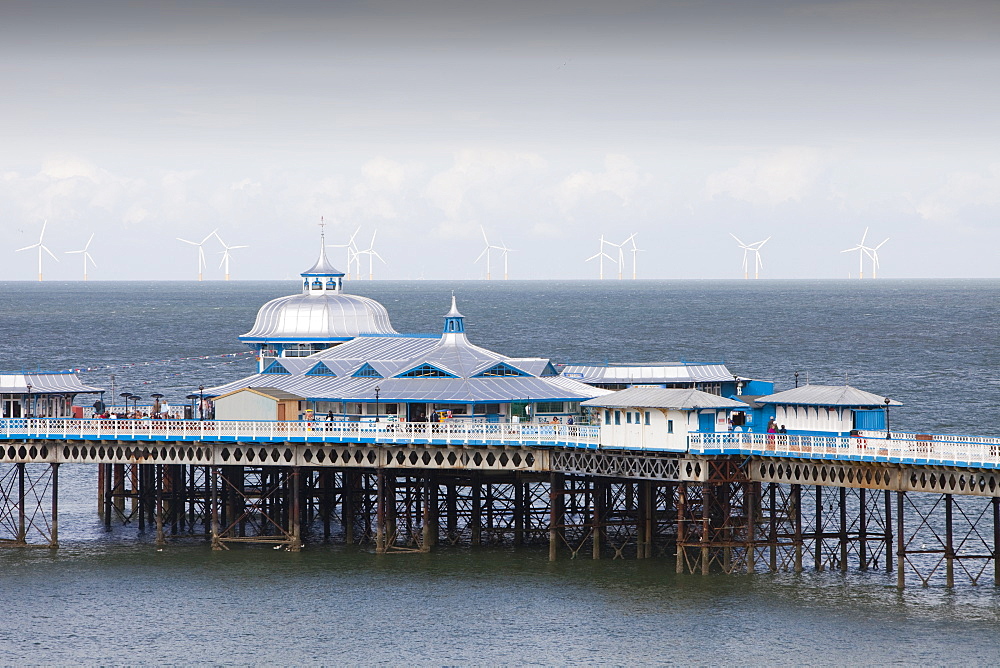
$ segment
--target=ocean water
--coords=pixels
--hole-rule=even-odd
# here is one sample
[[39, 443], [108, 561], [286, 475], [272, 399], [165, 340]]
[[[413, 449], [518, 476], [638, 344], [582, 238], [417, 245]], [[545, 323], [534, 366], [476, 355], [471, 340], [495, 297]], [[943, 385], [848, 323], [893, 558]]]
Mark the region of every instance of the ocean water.
[[[545, 550], [441, 548], [430, 554], [376, 556], [366, 549], [313, 545], [296, 554], [257, 548], [215, 553], [199, 542], [172, 543], [161, 551], [130, 527], [105, 533], [96, 516], [96, 470], [68, 465], [61, 472], [60, 550], [0, 548], [0, 664], [151, 663], [194, 664], [799, 664], [912, 663], [993, 665], [1000, 659], [1000, 594], [988, 586], [896, 590], [894, 578], [881, 572], [817, 573], [740, 576], [677, 576], [671, 560], [619, 561], [563, 560], [550, 565]], [[438, 332], [454, 290], [472, 342], [507, 354], [545, 356], [561, 362], [725, 362], [734, 373], [793, 386], [795, 371], [803, 382], [853, 385], [902, 401], [891, 417], [893, 429], [999, 435], [994, 415], [1000, 400], [997, 327], [1000, 322], [1000, 281], [877, 281], [352, 282], [348, 290], [382, 301], [400, 332]], [[133, 393], [162, 392], [175, 404], [199, 385], [213, 386], [250, 373], [255, 365], [238, 342], [263, 301], [297, 291], [297, 281], [280, 282], [0, 283], [0, 370], [81, 368], [84, 382]]]

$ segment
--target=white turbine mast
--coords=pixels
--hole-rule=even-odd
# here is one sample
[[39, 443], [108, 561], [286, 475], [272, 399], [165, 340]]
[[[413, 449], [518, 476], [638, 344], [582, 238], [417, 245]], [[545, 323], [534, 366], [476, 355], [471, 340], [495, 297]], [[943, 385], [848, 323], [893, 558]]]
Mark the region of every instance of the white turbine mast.
[[616, 260], [603, 251], [605, 244], [615, 246], [610, 242], [605, 240], [603, 233], [600, 237], [599, 251], [594, 255], [586, 259], [585, 261], [590, 261], [595, 259], [599, 259], [599, 279], [604, 280], [604, 260], [605, 258], [612, 262], [616, 262]]
[[214, 233], [217, 239], [224, 249], [222, 252], [223, 257], [220, 263], [220, 268], [225, 267], [224, 272], [225, 276], [224, 280], [229, 281], [230, 279], [230, 251], [235, 249], [246, 248], [249, 246], [243, 245], [230, 246], [225, 243], [217, 233]]
[[93, 232], [82, 250], [65, 251], [66, 254], [82, 254], [83, 264], [83, 281], [88, 281], [88, 263], [92, 264], [96, 269], [96, 264], [89, 252], [89, 247], [94, 237], [94, 233]]
[[[359, 233], [361, 228], [359, 226], [350, 237], [348, 243], [344, 244], [327, 244], [327, 247], [334, 248], [345, 248], [347, 252], [347, 272], [346, 279], [351, 281], [352, 275], [352, 268], [355, 261], [358, 250], [355, 244], [355, 238]], [[359, 267], [358, 272], [360, 278], [360, 269]]]
[[43, 266], [42, 253], [43, 251], [49, 254], [52, 258], [58, 262], [58, 258], [45, 246], [43, 244], [44, 235], [47, 224], [47, 220], [45, 219], [38, 242], [34, 244], [18, 249], [14, 252], [20, 252], [34, 248], [38, 248], [38, 281], [43, 281]]
[[198, 281], [203, 281], [203, 272], [206, 266], [204, 250], [203, 246], [208, 240], [214, 236], [216, 236], [217, 228], [214, 230], [199, 242], [192, 241], [180, 238], [176, 239], [180, 241], [198, 247]]
[[638, 248], [635, 239], [638, 233], [634, 233], [629, 237], [622, 244], [631, 242], [632, 248], [630, 249], [632, 254], [632, 280], [637, 280], [637, 254], [644, 251]]
[[742, 267], [744, 271], [744, 279], [749, 279], [749, 268], [748, 257], [750, 253], [754, 254], [755, 279], [759, 279], [759, 271], [763, 266], [760, 254], [760, 248], [770, 240], [770, 236], [764, 240], [747, 244], [743, 242], [733, 234], [729, 233], [737, 242], [739, 246], [744, 252], [742, 262]]
[[872, 261], [872, 277], [873, 279], [877, 278], [877, 271], [880, 265], [877, 251], [890, 239], [887, 238], [873, 248], [868, 249], [868, 254]]
[[384, 265], [386, 262], [378, 252], [374, 250], [374, 246], [377, 230], [375, 230], [368, 248], [366, 249], [355, 251], [354, 255], [358, 268], [358, 278], [361, 279], [361, 272], [360, 255], [368, 255], [369, 259], [369, 267], [368, 280], [373, 280], [373, 264], [374, 258], [378, 258]]
[[[506, 257], [505, 247], [501, 246], [492, 245], [489, 241], [483, 226], [481, 226], [481, 231], [485, 244], [485, 248], [474, 261], [474, 265], [476, 263], [485, 256], [486, 258], [486, 280], [491, 280], [491, 258], [493, 249], [504, 252], [505, 268], [505, 280], [506, 278]], [[511, 249], [506, 249], [508, 251]]]
[[501, 244], [499, 247], [495, 247], [502, 253], [502, 255], [504, 266], [504, 281], [508, 280], [508, 252], [516, 252], [516, 249], [511, 249], [506, 246], [501, 238]]

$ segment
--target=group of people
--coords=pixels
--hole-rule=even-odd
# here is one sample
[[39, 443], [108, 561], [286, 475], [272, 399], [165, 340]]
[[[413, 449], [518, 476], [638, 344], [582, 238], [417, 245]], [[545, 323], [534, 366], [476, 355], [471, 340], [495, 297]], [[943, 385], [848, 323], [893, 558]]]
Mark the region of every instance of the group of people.
[[771, 418], [767, 426], [767, 433], [772, 434], [786, 434], [787, 432], [785, 425], [778, 426], [774, 418]]

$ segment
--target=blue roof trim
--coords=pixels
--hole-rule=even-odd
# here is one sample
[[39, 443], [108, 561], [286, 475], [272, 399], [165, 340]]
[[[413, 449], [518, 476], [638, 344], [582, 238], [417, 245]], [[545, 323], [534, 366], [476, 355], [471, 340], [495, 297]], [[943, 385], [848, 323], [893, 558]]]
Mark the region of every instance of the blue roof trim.
[[349, 341], [359, 338], [416, 338], [439, 339], [441, 335], [433, 334], [413, 334], [363, 333], [353, 337], [248, 337], [244, 336], [238, 337], [241, 342], [247, 343], [290, 342], [312, 342], [335, 341]]

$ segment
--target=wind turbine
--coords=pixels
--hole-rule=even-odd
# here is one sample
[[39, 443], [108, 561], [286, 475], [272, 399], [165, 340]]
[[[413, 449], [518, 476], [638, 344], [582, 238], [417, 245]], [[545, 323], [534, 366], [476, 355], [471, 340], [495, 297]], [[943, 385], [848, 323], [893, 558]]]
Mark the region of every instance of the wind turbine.
[[229, 264], [231, 255], [230, 254], [230, 250], [249, 247], [246, 245], [228, 246], [217, 233], [214, 233], [217, 239], [224, 248], [222, 261], [220, 263], [220, 268], [224, 266], [225, 280], [230, 281], [230, 268]]
[[373, 234], [372, 239], [368, 248], [366, 249], [354, 252], [358, 267], [359, 279], [360, 277], [360, 255], [369, 255], [369, 273], [368, 280], [373, 280], [373, 263], [375, 256], [386, 265], [386, 262], [378, 252], [374, 250], [374, 244], [377, 233], [377, 229]]
[[43, 281], [42, 254], [43, 250], [58, 262], [58, 258], [45, 246], [43, 244], [44, 234], [48, 220], [44, 220], [38, 243], [34, 244], [18, 249], [14, 252], [18, 252], [34, 248], [38, 248], [38, 281]]
[[508, 253], [516, 250], [507, 247], [501, 239], [501, 245], [498, 247], [494, 247], [501, 251], [503, 259], [504, 265], [504, 280], [508, 280]]
[[887, 238], [873, 248], [867, 249], [868, 254], [872, 261], [872, 277], [873, 279], [877, 278], [877, 269], [879, 268], [878, 249], [882, 247], [890, 238]]
[[89, 253], [89, 247], [94, 237], [94, 233], [93, 232], [82, 250], [67, 251], [66, 254], [82, 254], [83, 262], [83, 281], [88, 281], [88, 262], [96, 267], [96, 263]]
[[[360, 231], [360, 226], [350, 237], [347, 244], [327, 244], [327, 247], [336, 248], [347, 248], [347, 274], [346, 279], [351, 280], [351, 273], [353, 264], [358, 251], [355, 244], [355, 239]], [[358, 273], [360, 277], [360, 267]]]
[[876, 278], [877, 268], [879, 264], [877, 250], [883, 246], [890, 238], [887, 238], [873, 248], [865, 245], [865, 243], [869, 229], [866, 226], [861, 242], [854, 247], [840, 251], [843, 253], [859, 251], [859, 279], [863, 279], [863, 261], [866, 254], [872, 261], [872, 278]]
[[624, 241], [623, 244], [631, 242], [632, 246], [631, 250], [633, 263], [632, 266], [632, 280], [636, 280], [637, 276], [637, 254], [644, 251], [638, 248], [635, 239], [638, 233], [634, 233]]
[[594, 259], [599, 259], [599, 276], [600, 280], [604, 280], [604, 259], [606, 258], [612, 262], [616, 262], [613, 258], [604, 252], [604, 248], [605, 244], [614, 245], [604, 239], [603, 233], [600, 238], [600, 249], [598, 253], [586, 259], [585, 261], [590, 261]]
[[206, 266], [206, 264], [203, 245], [213, 236], [216, 236], [217, 228], [215, 229], [200, 242], [196, 242], [178, 238], [177, 239], [185, 243], [198, 247], [198, 281], [203, 281], [203, 271]]
[[486, 280], [491, 280], [491, 250], [499, 250], [504, 252], [505, 266], [505, 279], [506, 277], [506, 251], [510, 250], [503, 247], [490, 244], [484, 229], [481, 225], [481, 231], [486, 245], [484, 249], [476, 259], [474, 263], [478, 262], [485, 254], [486, 260]]
[[745, 280], [749, 278], [748, 271], [748, 255], [753, 252], [754, 256], [755, 279], [759, 279], [759, 271], [763, 266], [760, 254], [760, 248], [768, 242], [771, 236], [761, 241], [746, 244], [733, 234], [730, 234], [744, 251], [742, 265]]

